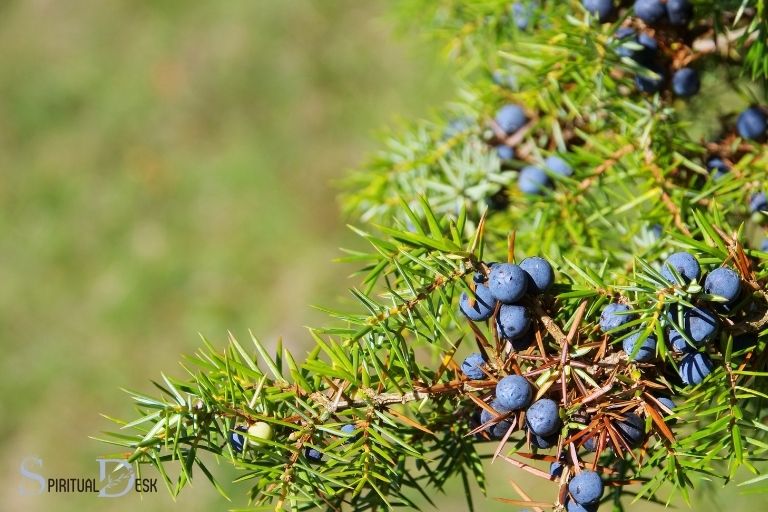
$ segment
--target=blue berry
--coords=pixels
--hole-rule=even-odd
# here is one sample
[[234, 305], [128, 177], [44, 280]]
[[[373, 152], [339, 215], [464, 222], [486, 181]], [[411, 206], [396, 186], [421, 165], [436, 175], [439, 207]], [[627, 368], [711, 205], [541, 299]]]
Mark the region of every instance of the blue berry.
[[496, 395], [496, 400], [500, 406], [507, 410], [519, 410], [527, 407], [530, 403], [533, 392], [531, 385], [524, 377], [517, 375], [511, 375], [503, 378], [497, 383], [495, 391]]
[[492, 74], [492, 79], [494, 83], [502, 87], [510, 89], [517, 89], [517, 81], [515, 76], [511, 72], [507, 71], [495, 70]]
[[323, 456], [321, 452], [313, 448], [309, 447], [305, 447], [305, 455], [311, 462], [318, 463], [322, 462]]
[[[648, 68], [649, 73], [645, 74], [639, 74], [635, 76], [635, 83], [638, 90], [645, 93], [654, 93], [660, 90], [664, 81], [664, 72], [659, 66], [651, 64]], [[650, 75], [651, 72], [656, 75]]]
[[650, 230], [654, 237], [658, 239], [662, 237], [663, 231], [663, 227], [659, 224], [655, 224], [651, 226]]
[[477, 284], [481, 284], [485, 283], [487, 279], [484, 273], [482, 272], [475, 272], [473, 276], [473, 281]]
[[617, 422], [616, 427], [623, 435], [630, 445], [637, 446], [642, 440], [645, 434], [645, 421], [635, 413], [628, 413], [623, 420]]
[[508, 263], [494, 265], [490, 270], [488, 287], [492, 296], [504, 304], [511, 304], [517, 302], [523, 297], [527, 290], [528, 276], [520, 266]]
[[677, 282], [671, 270], [672, 267], [685, 281], [698, 281], [700, 274], [700, 267], [698, 262], [694, 256], [686, 252], [679, 252], [671, 255], [664, 263], [661, 270], [661, 274], [668, 282], [673, 283]]
[[[638, 37], [634, 29], [630, 27], [621, 27], [615, 32], [614, 37], [622, 43], [616, 49], [617, 54], [622, 57], [631, 58], [646, 65], [652, 62], [658, 48], [657, 41], [643, 33]], [[643, 48], [639, 49], [631, 48], [624, 43], [631, 42], [636, 45], [640, 45]], [[649, 48], [639, 40], [641, 37], [645, 43], [650, 42], [651, 48]], [[641, 59], [637, 58], [642, 54], [650, 59]]]
[[[622, 42], [622, 44], [616, 47], [616, 52], [619, 56], [628, 58], [632, 58], [634, 54], [634, 50], [626, 46]], [[630, 28], [624, 27], [616, 32], [616, 38], [622, 41], [629, 38], [629, 36], [634, 34], [634, 30]], [[629, 30], [629, 35], [620, 36], [620, 32], [625, 29]]]
[[513, 148], [509, 146], [505, 145], [496, 145], [496, 153], [500, 160], [504, 161], [513, 160], [515, 156], [515, 152]]
[[479, 352], [474, 352], [465, 358], [461, 365], [461, 370], [464, 375], [473, 380], [480, 380], [485, 378], [485, 374], [482, 369], [485, 365], [485, 361]]
[[496, 122], [503, 132], [509, 135], [517, 131], [527, 123], [528, 119], [523, 109], [519, 105], [511, 104], [507, 104], [498, 111], [495, 117]]
[[345, 434], [350, 435], [354, 434], [356, 428], [354, 424], [346, 424], [342, 426], [340, 430]]
[[588, 470], [584, 470], [580, 473], [572, 478], [568, 485], [568, 489], [574, 501], [583, 505], [598, 503], [602, 496], [604, 488], [602, 479], [596, 472]]
[[497, 318], [497, 330], [500, 338], [507, 340], [515, 340], [525, 335], [530, 325], [530, 317], [528, 312], [523, 306], [515, 305], [502, 305]]
[[531, 293], [544, 293], [554, 284], [554, 274], [553, 269], [549, 262], [543, 258], [539, 257], [530, 257], [523, 260], [519, 266], [528, 275], [527, 291]]
[[551, 180], [544, 170], [534, 166], [525, 166], [520, 172], [518, 176], [518, 187], [521, 192], [528, 194], [542, 194], [546, 188], [548, 188], [552, 186]]
[[762, 240], [760, 247], [760, 251], [764, 252], [768, 252], [768, 237]]
[[724, 177], [730, 171], [730, 167], [720, 158], [713, 158], [708, 161], [706, 165], [708, 170], [716, 181]]
[[[490, 404], [491, 408], [495, 411], [501, 415], [506, 414], [510, 410], [502, 406], [498, 399], [494, 399]], [[480, 420], [481, 424], [485, 424], [489, 422], [497, 416], [490, 411], [483, 408], [480, 415]]]
[[526, 333], [515, 339], [509, 340], [511, 347], [513, 351], [518, 352], [525, 350], [533, 344], [535, 340], [535, 333], [533, 328], [530, 328]]
[[711, 360], [706, 354], [697, 352], [688, 355], [684, 357], [680, 364], [679, 369], [680, 376], [684, 384], [689, 385], [693, 385], [701, 383], [707, 375], [711, 373], [713, 369], [713, 364]]
[[[508, 420], [504, 420], [490, 426], [486, 430], [488, 431], [492, 438], [500, 438], [504, 436], [512, 424]], [[483, 408], [480, 415], [480, 424], [483, 425], [493, 420], [497, 416]], [[499, 401], [496, 399], [491, 402], [490, 406], [500, 415], [506, 414], [509, 410], [502, 406]]]
[[605, 22], [611, 17], [614, 12], [615, 8], [613, 4], [613, 0], [582, 0], [582, 3], [585, 9], [592, 15], [596, 17], [601, 22]]
[[550, 475], [554, 477], [558, 477], [561, 476], [564, 468], [564, 464], [562, 462], [556, 461], [551, 463], [549, 470]]
[[728, 267], [721, 267], [714, 270], [707, 275], [704, 285], [704, 289], [707, 294], [720, 296], [725, 298], [728, 304], [733, 303], [739, 296], [741, 289], [741, 281], [739, 275]]
[[642, 47], [640, 50], [634, 51], [632, 58], [640, 64], [647, 67], [652, 65], [657, 57], [658, 49], [658, 42], [652, 37], [642, 32], [637, 38], [636, 42]]
[[667, 12], [663, 3], [659, 0], [636, 0], [634, 6], [635, 15], [647, 24], [652, 25], [662, 21], [665, 17]]
[[[666, 397], [660, 397], [656, 399], [658, 400], [657, 401], [666, 407], [671, 411], [674, 411], [675, 407], [676, 407], [675, 404], [670, 398]], [[667, 415], [668, 413], [662, 411], [664, 415]]]
[[547, 436], [541, 436], [531, 432], [531, 444], [535, 447], [541, 449], [548, 449], [552, 447], [557, 445], [559, 438], [558, 433]]
[[752, 213], [761, 212], [768, 212], [768, 199], [764, 192], [760, 192], [753, 195], [750, 199], [750, 210]]
[[698, 73], [695, 69], [686, 67], [687, 68], [682, 68], [675, 72], [672, 78], [672, 88], [675, 94], [682, 97], [689, 97], [695, 95], [699, 92], [701, 84]]
[[639, 362], [646, 362], [654, 359], [656, 355], [656, 348], [657, 340], [653, 334], [648, 335], [642, 343], [640, 347], [636, 349], [636, 344], [643, 333], [640, 331], [629, 336], [623, 340], [623, 349], [630, 359]]
[[490, 427], [490, 434], [492, 438], [499, 439], [504, 437], [508, 431], [512, 426], [511, 422], [507, 420], [504, 420]]
[[534, 16], [534, 12], [537, 7], [537, 2], [530, 1], [527, 5], [524, 5], [520, 2], [515, 2], [512, 6], [512, 15], [514, 22], [518, 29], [523, 30], [527, 29], [531, 21]]
[[687, 25], [693, 17], [694, 9], [689, 0], [667, 0], [666, 8], [668, 20], [671, 25], [681, 26], [682, 25]]
[[569, 177], [573, 174], [573, 170], [569, 163], [557, 156], [553, 155], [546, 158], [544, 162], [545, 167], [554, 173], [565, 177]]
[[235, 429], [229, 433], [229, 442], [233, 450], [237, 453], [242, 453], [244, 445], [245, 439], [244, 435], [241, 433], [247, 432], [248, 428], [244, 425], [240, 425], [235, 427]]
[[533, 433], [545, 437], [555, 434], [559, 429], [561, 424], [559, 414], [559, 406], [552, 399], [542, 398], [531, 405], [526, 412], [526, 421], [528, 426]]
[[464, 132], [468, 131], [470, 127], [474, 124], [472, 119], [465, 117], [460, 117], [451, 120], [445, 128], [442, 135], [443, 139], [446, 139], [454, 137]]
[[573, 500], [567, 500], [566, 506], [567, 512], [596, 512], [598, 508], [598, 504], [592, 504], [584, 505], [580, 504]]
[[670, 344], [675, 352], [692, 352], [696, 350], [696, 348], [690, 344], [688, 342], [676, 329], [670, 329], [669, 334], [669, 340]]
[[696, 308], [687, 309], [684, 314], [684, 319], [685, 323], [684, 327], [686, 332], [693, 341], [699, 346], [701, 346], [715, 336], [719, 329], [719, 322], [716, 316], [706, 310], [695, 307]]
[[768, 119], [763, 111], [757, 107], [750, 107], [741, 113], [737, 120], [737, 131], [742, 138], [756, 140], [761, 140], [765, 135], [768, 124]]
[[492, 315], [495, 308], [496, 302], [487, 286], [481, 284], [477, 284], [475, 292], [474, 305], [470, 305], [469, 295], [465, 292], [462, 293], [460, 299], [460, 311], [472, 321], [478, 322], [488, 320]]
[[634, 315], [628, 314], [618, 314], [632, 310], [629, 306], [623, 304], [611, 303], [606, 306], [601, 313], [600, 322], [600, 327], [603, 332], [606, 332], [615, 329], [631, 320]]
[[587, 450], [591, 452], [595, 452], [597, 450], [598, 442], [598, 438], [597, 436], [593, 436], [588, 439], [584, 442], [582, 446]]

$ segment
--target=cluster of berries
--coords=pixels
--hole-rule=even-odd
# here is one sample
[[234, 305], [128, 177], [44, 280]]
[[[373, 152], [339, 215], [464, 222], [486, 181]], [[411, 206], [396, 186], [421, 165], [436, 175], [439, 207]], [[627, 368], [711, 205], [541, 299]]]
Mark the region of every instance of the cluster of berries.
[[491, 263], [487, 265], [488, 273], [479, 272], [474, 276], [475, 294], [471, 297], [464, 292], [460, 299], [460, 308], [464, 315], [476, 322], [486, 321], [498, 310], [496, 317], [496, 326], [499, 338], [509, 341], [515, 349], [519, 350], [528, 346], [532, 337], [530, 313], [527, 308], [520, 303], [527, 294], [538, 294], [547, 291], [554, 283], [554, 273], [552, 267], [545, 259], [538, 257], [525, 258], [519, 265], [508, 263]]
[[[744, 286], [738, 273], [724, 266], [712, 270], [702, 279], [701, 266], [694, 256], [686, 252], [679, 252], [667, 257], [659, 273], [669, 287], [676, 287], [700, 298], [688, 306], [673, 301], [665, 308], [668, 348], [679, 358], [678, 371], [681, 384], [698, 385], [713, 369], [713, 364], [707, 352], [709, 342], [715, 339], [720, 328], [719, 313], [728, 314], [741, 307]], [[547, 449], [559, 445], [564, 411], [557, 401], [544, 394], [537, 401], [535, 389], [523, 373], [496, 377], [502, 370], [492, 367], [479, 351], [467, 356], [461, 365], [461, 372], [470, 380], [498, 379], [487, 407], [481, 408], [473, 421], [478, 425], [474, 432], [484, 431], [487, 437], [506, 440], [515, 430], [524, 430], [531, 445], [538, 449]], [[534, 336], [530, 318], [525, 306], [519, 304], [526, 292], [542, 293], [554, 283], [552, 266], [543, 258], [528, 258], [519, 265], [494, 263], [487, 265], [488, 272], [475, 274], [475, 298], [464, 292], [460, 299], [460, 309], [466, 317], [475, 322], [487, 321], [495, 316], [495, 327], [500, 340], [506, 341], [505, 350], [522, 351], [529, 347]], [[628, 359], [637, 363], [649, 363], [657, 357], [657, 340], [655, 335], [646, 333], [642, 321], [629, 305], [616, 302], [603, 307], [599, 321], [600, 330], [611, 337], [634, 326], [638, 330], [624, 337], [622, 347]], [[635, 412], [625, 411], [621, 416], [611, 421], [622, 445], [615, 447], [615, 438], [600, 432], [602, 422], [577, 414], [570, 419], [589, 427], [570, 437], [570, 442], [596, 453], [606, 446], [615, 450], [630, 449], [641, 445], [646, 436], [645, 419]], [[581, 469], [579, 464], [574, 464], [567, 474], [572, 477], [568, 483], [569, 495], [567, 507], [570, 512], [595, 511], [603, 491], [603, 481], [598, 473]], [[664, 415], [672, 414], [675, 404], [669, 396], [648, 396], [648, 400]], [[550, 474], [557, 479], [568, 465], [562, 457], [550, 465]], [[743, 348], [744, 340], [734, 342], [735, 349]]]
[[[528, 315], [524, 307], [516, 304], [528, 292], [541, 293], [546, 291], [552, 286], [554, 279], [553, 269], [547, 261], [537, 256], [522, 261], [520, 265], [494, 263], [488, 265], [489, 270], [487, 281], [483, 273], [476, 274], [474, 280], [476, 286], [474, 304], [466, 293], [462, 294], [460, 301], [460, 310], [472, 321], [486, 321], [496, 313], [497, 317], [496, 329], [500, 339], [510, 342], [513, 350], [523, 350], [530, 344], [532, 332]], [[557, 445], [562, 424], [560, 406], [554, 399], [543, 397], [534, 401], [534, 388], [524, 376], [514, 374], [502, 377], [496, 384], [490, 407], [479, 409], [479, 429], [484, 429], [492, 438], [499, 439], [507, 437], [520, 425], [523, 411], [525, 420], [522, 428], [527, 431], [531, 445], [539, 449], [547, 449]], [[604, 485], [599, 473], [587, 470], [581, 470], [567, 483], [570, 497], [567, 503], [568, 512], [594, 512], [603, 494]], [[470, 380], [483, 380], [492, 373], [482, 353], [474, 352], [465, 358], [461, 365], [461, 372]], [[562, 474], [564, 462], [553, 462], [549, 473], [556, 477]]]
[[[646, 33], [637, 34], [634, 28], [626, 26], [619, 29], [616, 34], [616, 39], [623, 44], [617, 49], [619, 55], [633, 60], [645, 69], [645, 73], [636, 75], [635, 82], [637, 89], [642, 92], [655, 93], [661, 89], [665, 80], [667, 67], [662, 60], [657, 41], [650, 35]], [[668, 26], [678, 30], [687, 27], [694, 17], [694, 8], [689, 0], [637, 0], [634, 4], [633, 12], [646, 26], [655, 28]], [[698, 73], [693, 67], [683, 67], [674, 71], [671, 82], [673, 92], [680, 97], [689, 97], [698, 93], [701, 85]], [[582, 0], [582, 6], [602, 23], [613, 20], [618, 13], [613, 0]], [[633, 19], [628, 18], [631, 24]]]
[[[528, 194], [541, 194], [546, 189], [555, 186], [551, 176], [556, 175], [569, 178], [574, 172], [570, 164], [559, 155], [550, 155], [539, 165], [529, 165], [522, 168], [518, 176], [518, 186], [521, 192]], [[495, 125], [502, 134], [500, 138], [505, 140], [518, 132], [528, 123], [529, 119], [523, 107], [516, 104], [506, 104], [499, 109], [494, 117]], [[496, 153], [503, 162], [516, 158], [514, 148], [503, 142], [495, 145]]]
[[[720, 323], [716, 314], [705, 305], [684, 307], [678, 303], [670, 304], [666, 317], [668, 345], [673, 352], [680, 355], [679, 376], [685, 385], [699, 384], [713, 369], [713, 363], [705, 351], [707, 343], [713, 340], [719, 331]], [[717, 305], [713, 308], [726, 312], [738, 301], [742, 290], [741, 279], [735, 271], [727, 267], [720, 267], [710, 272], [704, 280], [703, 290], [707, 299], [715, 299]], [[670, 255], [662, 266], [661, 275], [669, 284], [686, 286], [699, 283], [701, 275], [701, 267], [694, 256], [686, 252], [680, 252]], [[656, 358], [658, 341], [653, 333], [647, 334], [641, 329], [623, 339], [623, 350], [631, 360], [638, 362], [649, 362]], [[612, 303], [603, 309], [600, 320], [600, 327], [603, 332], [614, 333], [625, 329], [628, 323], [636, 318], [628, 304]]]
[[[241, 425], [237, 425], [229, 434], [229, 442], [232, 449], [236, 453], [242, 453], [247, 448], [257, 449], [266, 444], [262, 441], [270, 441], [273, 436], [273, 430], [270, 424], [260, 421], [254, 423], [249, 426]], [[309, 462], [316, 463], [321, 463], [324, 455], [318, 450], [307, 445], [304, 449], [304, 455]], [[345, 424], [339, 429], [347, 438], [345, 444], [354, 441], [356, 428], [354, 424]]]

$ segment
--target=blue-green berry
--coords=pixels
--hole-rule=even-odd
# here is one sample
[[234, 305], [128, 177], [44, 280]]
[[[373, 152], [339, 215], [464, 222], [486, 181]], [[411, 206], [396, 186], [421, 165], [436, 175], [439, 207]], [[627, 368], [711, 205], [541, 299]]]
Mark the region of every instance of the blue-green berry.
[[512, 5], [512, 17], [517, 28], [521, 30], [526, 30], [530, 25], [535, 13], [535, 9], [538, 8], [537, 2], [529, 0], [526, 5], [518, 1]]
[[607, 21], [611, 18], [615, 11], [615, 7], [612, 0], [582, 0], [582, 4], [587, 12], [598, 19], [602, 23]]
[[559, 436], [557, 433], [551, 435], [545, 436], [541, 436], [532, 432], [531, 433], [531, 444], [535, 447], [539, 449], [549, 449], [558, 444]]
[[501, 144], [496, 146], [496, 153], [500, 160], [505, 161], [513, 160], [515, 156], [515, 152], [513, 148], [509, 146]]
[[636, 0], [634, 6], [635, 15], [647, 24], [652, 25], [659, 23], [666, 17], [667, 12], [664, 3], [660, 0]]
[[512, 304], [520, 300], [525, 294], [527, 290], [528, 280], [528, 276], [520, 266], [508, 263], [494, 265], [491, 269], [489, 275], [488, 287], [492, 296], [504, 304]]
[[523, 260], [519, 266], [528, 275], [527, 284], [527, 291], [530, 293], [545, 293], [554, 283], [554, 273], [551, 264], [543, 258], [539, 257], [530, 257]]
[[616, 426], [630, 445], [636, 446], [640, 444], [645, 435], [645, 421], [635, 413], [630, 413], [625, 415], [624, 419], [617, 421]]
[[754, 213], [759, 212], [768, 212], [768, 199], [764, 192], [759, 192], [751, 196], [749, 205], [750, 207], [750, 212]]
[[671, 268], [685, 281], [698, 281], [701, 271], [699, 263], [694, 256], [686, 252], [679, 252], [673, 254], [667, 258], [662, 266], [661, 275], [670, 283], [677, 283]]
[[550, 178], [545, 171], [538, 167], [532, 166], [525, 166], [520, 172], [518, 176], [518, 187], [521, 192], [532, 195], [543, 194], [546, 189], [551, 187], [552, 183]]
[[477, 322], [484, 321], [490, 318], [495, 310], [496, 302], [488, 287], [478, 283], [475, 291], [474, 304], [470, 304], [469, 295], [465, 292], [461, 294], [460, 301], [460, 311], [471, 320]]
[[664, 70], [656, 64], [653, 63], [645, 67], [648, 68], [635, 76], [635, 85], [640, 92], [652, 94], [658, 92], [664, 84], [665, 76]]
[[693, 385], [701, 383], [707, 375], [711, 373], [714, 367], [712, 362], [708, 355], [697, 352], [688, 355], [684, 357], [679, 366], [679, 370], [680, 376], [684, 384], [689, 385]]
[[322, 453], [314, 448], [309, 447], [305, 447], [305, 456], [310, 462], [317, 463], [323, 462], [322, 461], [323, 456]]
[[638, 342], [643, 333], [641, 330], [632, 334], [623, 340], [623, 347], [624, 351], [630, 359], [639, 362], [647, 362], [653, 360], [656, 355], [656, 347], [657, 341], [655, 336], [651, 334], [646, 337], [637, 348]]
[[482, 355], [478, 352], [475, 352], [468, 355], [461, 364], [461, 370], [464, 375], [473, 380], [480, 380], [485, 378], [484, 368], [486, 363]]
[[606, 332], [617, 328], [623, 325], [633, 319], [634, 315], [627, 313], [632, 310], [629, 306], [617, 303], [610, 303], [603, 310], [600, 317], [600, 327], [603, 332]]
[[691, 0], [667, 0], [666, 6], [667, 16], [670, 25], [679, 26], [686, 25], [693, 19], [694, 13], [694, 8], [690, 1]]
[[567, 177], [571, 176], [573, 174], [573, 170], [571, 166], [564, 160], [558, 156], [553, 155], [546, 158], [544, 163], [545, 167], [551, 171], [552, 173]]
[[495, 118], [497, 124], [503, 132], [509, 135], [517, 131], [527, 123], [528, 119], [522, 107], [515, 104], [507, 104], [497, 111]]
[[519, 410], [527, 407], [530, 403], [533, 392], [532, 386], [524, 377], [517, 375], [510, 375], [503, 378], [497, 383], [495, 391], [496, 395], [496, 400], [503, 409], [510, 410]]
[[596, 472], [584, 469], [581, 473], [573, 477], [569, 483], [568, 488], [573, 500], [582, 505], [593, 504], [599, 502], [603, 494], [604, 486], [602, 479]]
[[[658, 396], [657, 401], [663, 405], [668, 409], [673, 412], [676, 406], [675, 404], [670, 398], [666, 397], [659, 397]], [[665, 415], [669, 414], [663, 411], [663, 412], [664, 416]]]
[[737, 131], [742, 138], [756, 140], [762, 140], [765, 136], [768, 125], [768, 118], [765, 113], [761, 108], [753, 106], [748, 108], [740, 114], [737, 120]]
[[574, 500], [569, 499], [566, 504], [566, 508], [567, 512], [596, 512], [598, 508], [598, 504], [591, 504], [583, 505], [578, 503]]
[[558, 404], [552, 400], [547, 398], [542, 398], [531, 405], [526, 412], [526, 422], [531, 431], [537, 435], [546, 437], [554, 434], [560, 429], [561, 423]]
[[530, 327], [530, 317], [529, 313], [525, 307], [518, 305], [508, 305], [504, 304], [500, 308], [497, 318], [497, 330], [500, 338], [507, 340], [515, 340], [524, 336]]
[[701, 84], [698, 72], [692, 68], [687, 67], [677, 70], [672, 77], [672, 89], [677, 96], [684, 97], [688, 97], [696, 95], [700, 90]]
[[696, 346], [691, 345], [676, 329], [670, 329], [668, 336], [669, 342], [674, 352], [680, 352], [684, 353], [696, 351]]
[[709, 341], [716, 335], [719, 330], [719, 322], [716, 316], [707, 310], [695, 307], [686, 310], [684, 314], [685, 326], [685, 331], [698, 347]]
[[719, 267], [708, 274], [705, 280], [704, 289], [707, 294], [719, 296], [726, 299], [726, 303], [731, 304], [737, 299], [741, 291], [741, 281], [739, 275], [731, 269], [727, 267]]
[[713, 179], [719, 180], [726, 176], [730, 171], [730, 166], [727, 164], [720, 158], [715, 157], [708, 160], [706, 165], [707, 169], [712, 175]]

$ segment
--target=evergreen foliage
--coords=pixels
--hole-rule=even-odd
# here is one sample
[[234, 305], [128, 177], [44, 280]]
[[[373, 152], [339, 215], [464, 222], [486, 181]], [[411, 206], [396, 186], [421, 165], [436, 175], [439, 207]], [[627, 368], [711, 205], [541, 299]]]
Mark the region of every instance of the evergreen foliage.
[[[523, 488], [508, 503], [530, 508], [593, 509], [600, 496], [621, 508], [632, 502], [625, 495], [661, 500], [689, 492], [702, 478], [731, 482], [742, 468], [754, 476], [737, 484], [767, 491], [768, 426], [763, 423], [768, 392], [768, 295], [763, 208], [752, 199], [763, 193], [768, 164], [765, 127], [739, 117], [741, 111], [765, 113], [764, 83], [768, 75], [768, 12], [764, 0], [695, 0], [689, 23], [685, 2], [657, 2], [668, 9], [650, 26], [633, 16], [633, 2], [614, 2], [614, 11], [594, 17], [578, 1], [402, 0], [398, 7], [403, 17], [444, 42], [465, 83], [456, 100], [437, 118], [414, 123], [385, 143], [385, 149], [346, 180], [343, 205], [369, 249], [347, 251], [345, 260], [359, 268], [356, 312], [329, 311], [329, 326], [308, 331], [315, 347], [304, 357], [293, 356], [279, 341], [273, 354], [255, 336], [246, 344], [232, 338], [223, 350], [210, 342], [184, 363], [187, 379], [162, 378], [159, 397], [129, 391], [141, 414], [104, 440], [131, 449], [130, 461], [157, 467], [174, 495], [200, 473], [220, 489], [202, 454], [212, 452], [238, 467], [255, 509], [371, 510], [398, 506], [415, 507], [414, 495], [431, 502], [430, 493], [458, 476], [472, 508], [470, 480], [487, 493], [479, 444], [494, 443], [492, 463], [511, 465], [552, 482], [551, 500], [532, 500]], [[503, 406], [517, 386], [496, 398], [497, 383], [514, 375], [532, 385], [529, 410]], [[543, 258], [554, 267], [554, 286], [515, 264], [527, 257]], [[723, 81], [739, 93], [738, 103], [721, 107], [715, 84]], [[496, 277], [509, 269], [518, 287], [507, 295], [496, 293]], [[511, 310], [529, 318], [530, 328], [503, 320]]]

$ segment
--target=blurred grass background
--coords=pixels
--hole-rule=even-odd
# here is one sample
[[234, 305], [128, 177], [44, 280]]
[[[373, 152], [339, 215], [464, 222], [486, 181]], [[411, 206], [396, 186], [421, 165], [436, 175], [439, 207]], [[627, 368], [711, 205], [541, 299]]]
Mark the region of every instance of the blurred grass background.
[[[372, 132], [397, 116], [418, 117], [450, 97], [453, 87], [448, 68], [438, 63], [437, 50], [415, 40], [394, 37], [384, 0], [358, 2], [353, 0], [165, 1], [8, 0], [0, 4], [0, 274], [0, 447], [3, 462], [0, 510], [183, 510], [190, 512], [244, 506], [246, 486], [226, 486], [234, 502], [225, 502], [204, 479], [187, 489], [175, 504], [164, 490], [144, 498], [99, 499], [90, 495], [18, 496], [20, 462], [27, 455], [44, 459], [44, 476], [97, 477], [95, 458], [111, 450], [87, 437], [112, 426], [98, 414], [131, 417], [131, 406], [120, 387], [148, 390], [161, 371], [181, 374], [176, 365], [181, 353], [192, 353], [199, 345], [198, 332], [223, 347], [228, 330], [243, 338], [249, 328], [266, 341], [283, 334], [293, 347], [306, 340], [303, 327], [323, 320], [308, 304], [333, 304], [352, 283], [344, 277], [352, 270], [330, 262], [339, 246], [353, 244], [342, 225], [330, 183], [377, 145]], [[531, 480], [497, 463], [489, 476], [493, 496], [515, 497], [505, 480]], [[465, 510], [464, 500], [457, 494], [437, 499], [441, 510]], [[215, 468], [224, 483], [234, 475], [224, 464]], [[515, 509], [487, 501], [480, 510]]]

